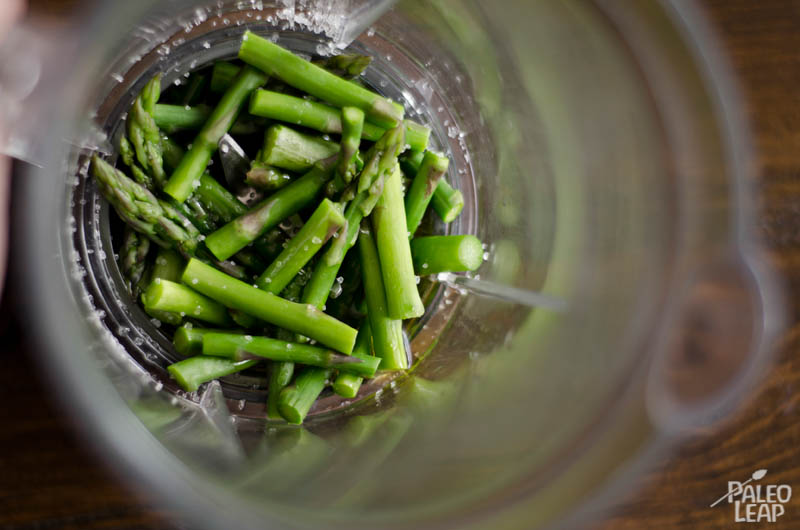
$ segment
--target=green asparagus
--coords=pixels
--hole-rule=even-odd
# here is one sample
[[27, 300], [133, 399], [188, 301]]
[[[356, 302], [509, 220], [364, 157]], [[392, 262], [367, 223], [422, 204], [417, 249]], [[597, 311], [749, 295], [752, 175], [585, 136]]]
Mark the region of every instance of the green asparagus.
[[[364, 378], [373, 377], [377, 370], [404, 370], [409, 366], [402, 321], [424, 313], [415, 275], [474, 270], [482, 263], [483, 248], [475, 236], [414, 236], [429, 204], [446, 223], [454, 220], [464, 206], [463, 196], [443, 179], [449, 159], [427, 149], [431, 129], [403, 117], [404, 107], [369, 90], [358, 77], [371, 58], [349, 54], [307, 61], [252, 33], [245, 32], [239, 54], [246, 66], [225, 62], [192, 74], [184, 87], [167, 89], [162, 99], [158, 75], [146, 84], [129, 109], [124, 134], [118, 136], [119, 158], [128, 175], [95, 156], [90, 165], [98, 187], [127, 225], [119, 250], [119, 268], [133, 289], [143, 289], [139, 298], [149, 316], [177, 326], [187, 319], [203, 320], [220, 329], [193, 327], [191, 321], [177, 328], [172, 339], [177, 353], [190, 357], [167, 368], [172, 377], [187, 391], [196, 391], [202, 383], [251, 367], [261, 360], [268, 359], [267, 418], [301, 424], [327, 385], [346, 400], [357, 397]], [[264, 140], [260, 150], [247, 138], [241, 144], [252, 160], [244, 184], [271, 194], [250, 209], [223, 185], [217, 168], [207, 166], [225, 132], [243, 135], [263, 131]], [[188, 152], [164, 133], [198, 130]], [[145, 275], [150, 240], [162, 248]], [[294, 125], [337, 136], [334, 141], [291, 129]], [[249, 113], [239, 115], [249, 98]], [[345, 322], [360, 322], [358, 332]], [[357, 240], [359, 252], [347, 254]]]
[[202, 295], [183, 285], [166, 280], [155, 279], [149, 286], [142, 296], [142, 301], [146, 309], [176, 313], [214, 324], [225, 326], [230, 326], [232, 322], [224, 306]]
[[[370, 214], [373, 206], [383, 192], [383, 176], [390, 171], [396, 163], [398, 153], [402, 148], [402, 129], [396, 128], [390, 130], [367, 152], [367, 159], [359, 179], [364, 181], [365, 189], [357, 194], [348, 204], [345, 211], [345, 228], [340, 236], [334, 240], [318, 262], [311, 278], [304, 291], [303, 301], [321, 308], [325, 302], [338, 274], [339, 269], [348, 250], [355, 244], [362, 219]], [[336, 184], [334, 179], [330, 184]]]
[[280, 293], [305, 264], [313, 257], [331, 236], [335, 233], [346, 223], [340, 207], [327, 199], [323, 200], [309, 219], [303, 226], [296, 236], [291, 239], [281, 253], [256, 281], [259, 288], [274, 294]]
[[[184, 265], [182, 257], [174, 250], [159, 248], [151, 270], [151, 283], [157, 279], [179, 282]], [[155, 310], [144, 306], [145, 312], [150, 316], [162, 322], [172, 325], [178, 325], [182, 322], [183, 318], [179, 313]]]
[[342, 133], [340, 145], [340, 156], [336, 170], [337, 176], [342, 178], [345, 182], [349, 183], [352, 179], [356, 171], [355, 158], [358, 153], [361, 135], [364, 123], [364, 113], [360, 109], [353, 107], [343, 107], [341, 111], [341, 117]]
[[302, 177], [294, 181], [240, 216], [236, 218], [206, 238], [206, 246], [219, 259], [227, 259], [283, 220], [312, 203], [330, 177], [336, 158], [326, 160], [315, 166]]
[[420, 224], [440, 180], [447, 170], [450, 161], [445, 157], [432, 151], [426, 151], [421, 165], [405, 197], [405, 209], [407, 220], [407, 230], [410, 236], [413, 236]]
[[293, 362], [272, 362], [269, 371], [269, 377], [267, 403], [267, 416], [272, 419], [279, 419], [282, 417], [279, 411], [279, 397], [282, 390], [285, 387], [291, 382], [295, 366]]
[[[156, 104], [153, 117], [156, 124], [160, 129], [168, 134], [183, 130], [197, 130], [203, 127], [212, 111], [210, 107], [202, 105], [192, 107], [187, 105]], [[230, 128], [230, 133], [234, 135], [245, 135], [260, 132], [263, 128], [264, 124], [244, 115], [240, 115]]]
[[[369, 56], [364, 56], [353, 54], [343, 54], [327, 58], [313, 62], [317, 65], [341, 77], [348, 78], [354, 78], [362, 74], [371, 62], [372, 58]], [[240, 67], [232, 63], [224, 61], [218, 61], [213, 65], [210, 89], [213, 93], [223, 93], [228, 87], [239, 72]]]
[[278, 408], [281, 416], [290, 423], [301, 424], [312, 406], [326, 385], [333, 372], [331, 369], [316, 369], [310, 368], [305, 370], [298, 376], [293, 384], [281, 390], [278, 401]]
[[387, 128], [394, 127], [402, 120], [404, 111], [402, 106], [357, 85], [341, 78], [297, 56], [266, 39], [248, 31], [243, 36], [239, 54], [240, 59], [272, 76], [278, 77], [288, 84], [339, 107], [352, 106], [360, 108], [377, 125]]
[[361, 75], [371, 63], [373, 57], [356, 54], [339, 54], [339, 55], [328, 57], [318, 60], [313, 61], [314, 64], [329, 71], [337, 76], [349, 79], [355, 78]]
[[419, 295], [411, 257], [401, 182], [402, 174], [396, 165], [395, 169], [385, 181], [384, 190], [373, 212], [372, 219], [385, 289], [388, 312], [389, 316], [396, 319], [405, 319], [419, 317], [424, 313], [424, 307]]
[[[332, 385], [334, 392], [342, 397], [350, 399], [355, 398], [364, 378], [354, 374], [342, 372], [337, 375]], [[354, 348], [351, 356], [359, 358], [363, 358], [371, 356], [372, 349], [371, 344], [372, 339], [369, 324], [369, 320], [365, 319], [359, 330]]]
[[184, 202], [199, 184], [199, 180], [217, 147], [219, 140], [230, 129], [244, 104], [252, 91], [266, 82], [266, 76], [251, 68], [244, 68], [237, 76], [207, 120], [205, 124], [196, 137], [191, 147], [175, 170], [164, 188], [165, 192], [179, 202]]
[[198, 241], [199, 231], [183, 216], [166, 202], [156, 198], [152, 193], [103, 160], [97, 154], [92, 157], [92, 173], [102, 194], [111, 204], [122, 219], [130, 226], [163, 247], [174, 247], [187, 257], [194, 255]]
[[126, 225], [123, 238], [123, 242], [119, 252], [120, 258], [120, 266], [121, 272], [128, 284], [129, 289], [135, 300], [138, 297], [143, 287], [142, 283], [147, 264], [146, 259], [150, 249], [150, 240]]
[[480, 266], [483, 260], [483, 250], [481, 241], [473, 235], [449, 235], [445, 236], [430, 236], [414, 238], [411, 242], [411, 251], [415, 272], [419, 275], [429, 275], [444, 272], [455, 272], [474, 271]]
[[[142, 91], [135, 101], [129, 113], [127, 121], [127, 128], [128, 136], [137, 160], [146, 174], [152, 178], [159, 189], [163, 185], [165, 178], [161, 140], [159, 130], [153, 118], [155, 106], [160, 94], [160, 74], [147, 83]], [[133, 170], [133, 164], [128, 164]]]
[[393, 319], [389, 315], [380, 260], [374, 239], [368, 225], [363, 225], [358, 238], [359, 254], [361, 259], [364, 291], [367, 304], [367, 311], [375, 355], [381, 359], [380, 369], [397, 370], [409, 368], [405, 350], [401, 320]]
[[289, 184], [294, 178], [291, 174], [269, 165], [256, 158], [251, 164], [251, 168], [246, 175], [245, 182], [247, 185], [260, 190], [273, 192]]
[[[455, 189], [443, 178], [439, 180], [435, 191], [431, 200], [431, 205], [439, 216], [445, 223], [449, 223], [456, 219], [463, 209], [464, 203], [463, 195], [459, 190]], [[421, 165], [424, 158], [424, 153], [420, 151], [414, 151], [401, 159], [401, 166], [403, 170], [408, 176], [415, 176]]]
[[181, 278], [184, 284], [191, 285], [193, 289], [226, 306], [240, 310], [264, 321], [306, 336], [347, 355], [352, 351], [357, 331], [343, 323], [327, 315], [313, 306], [289, 302], [229, 276], [195, 259], [190, 259]]
[[176, 380], [183, 390], [190, 392], [198, 390], [200, 384], [252, 367], [260, 361], [256, 360], [234, 361], [228, 359], [199, 355], [175, 363], [166, 367], [172, 378]]
[[210, 332], [203, 335], [203, 355], [216, 356], [237, 360], [248, 359], [252, 357], [262, 357], [274, 361], [291, 362], [324, 368], [335, 368], [341, 371], [367, 377], [372, 377], [377, 369], [380, 360], [374, 357], [360, 358], [342, 354], [316, 346], [291, 342], [260, 336], [243, 335], [235, 333]]
[[[195, 327], [190, 322], [182, 326], [178, 327], [173, 336], [173, 344], [177, 352], [182, 355], [187, 357], [202, 354], [202, 339], [205, 334], [219, 330]], [[237, 331], [227, 331], [233, 333]]]
[[[341, 134], [343, 129], [340, 110], [326, 104], [262, 89], [253, 92], [249, 106], [249, 113], [253, 115], [298, 125], [329, 134]], [[408, 148], [415, 151], [422, 151], [427, 147], [431, 130], [427, 127], [410, 120], [404, 120]], [[385, 133], [386, 129], [365, 121], [360, 135], [362, 139], [369, 141], [376, 141]]]
[[339, 145], [333, 142], [299, 132], [282, 125], [273, 125], [267, 129], [264, 145], [262, 150], [261, 161], [266, 164], [291, 171], [299, 172], [307, 170], [320, 160], [330, 157], [338, 153]]

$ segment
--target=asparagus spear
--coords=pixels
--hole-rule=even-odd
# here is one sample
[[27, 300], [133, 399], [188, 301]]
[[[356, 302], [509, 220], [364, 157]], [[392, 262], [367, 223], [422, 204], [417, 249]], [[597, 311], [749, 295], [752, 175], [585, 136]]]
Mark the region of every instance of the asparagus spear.
[[[195, 190], [193, 196], [209, 211], [218, 217], [223, 222], [228, 222], [236, 216], [241, 215], [247, 211], [247, 207], [208, 173], [204, 172], [200, 177], [200, 184]], [[185, 153], [181, 147], [166, 135], [162, 135], [162, 143], [164, 151], [164, 162], [168, 167], [175, 168], [179, 165]]]
[[184, 130], [193, 130], [200, 129], [206, 122], [212, 110], [207, 105], [201, 105], [193, 107], [167, 104], [156, 104], [153, 117], [157, 126], [167, 134], [171, 134], [177, 131]]
[[419, 296], [411, 257], [401, 182], [402, 174], [397, 165], [394, 170], [385, 180], [384, 191], [373, 211], [372, 217], [383, 279], [389, 316], [396, 319], [403, 319], [419, 317], [424, 313], [424, 307]]
[[185, 266], [183, 258], [176, 252], [172, 250], [160, 248], [156, 256], [152, 270], [152, 274], [151, 281], [158, 278], [174, 282], [179, 282], [183, 268]]
[[[189, 200], [196, 198], [207, 210], [225, 224], [247, 212], [247, 207], [207, 172], [200, 176], [200, 185]], [[175, 167], [180, 161], [184, 153], [183, 149], [166, 136], [162, 135], [165, 162], [168, 166]], [[254, 247], [262, 256], [271, 257], [278, 252], [272, 252], [273, 243], [265, 237], [254, 242]], [[239, 252], [236, 257], [241, 257]]]
[[341, 111], [341, 119], [342, 133], [340, 145], [340, 156], [336, 170], [337, 176], [341, 177], [345, 182], [349, 183], [352, 179], [356, 171], [355, 162], [355, 158], [358, 153], [361, 135], [364, 123], [364, 113], [360, 109], [353, 107], [344, 107]]
[[335, 155], [339, 150], [339, 144], [299, 132], [283, 125], [273, 125], [267, 129], [264, 145], [261, 156], [261, 161], [269, 165], [291, 171], [300, 172], [308, 169], [318, 161]]
[[[281, 389], [290, 383], [294, 368], [294, 363], [290, 362], [280, 362], [274, 363], [271, 374], [274, 374], [279, 380], [269, 388], [267, 399], [267, 404], [268, 416], [274, 418], [279, 418], [278, 405], [278, 400]], [[280, 294], [281, 297], [292, 302], [300, 302], [304, 285], [307, 283], [309, 274], [304, 267], [298, 273]], [[296, 339], [299, 342], [305, 342], [307, 338], [300, 336], [295, 336], [283, 330], [278, 330], [277, 338], [288, 341]]]
[[121, 273], [127, 281], [131, 293], [135, 299], [138, 298], [142, 288], [142, 281], [146, 268], [146, 259], [150, 249], [150, 240], [126, 225], [123, 237], [123, 242], [119, 252], [120, 259], [119, 260]]
[[[343, 54], [314, 62], [319, 66], [328, 70], [341, 77], [358, 77], [370, 63], [372, 59], [370, 56], [364, 56], [353, 54]], [[225, 61], [218, 61], [213, 65], [210, 87], [211, 92], [216, 93], [223, 93], [228, 87], [239, 72], [240, 67], [232, 63]]]
[[228, 326], [232, 324], [231, 320], [224, 306], [202, 295], [183, 285], [166, 280], [155, 279], [142, 295], [142, 301], [145, 307], [152, 310], [176, 313], [214, 324]]
[[449, 159], [432, 151], [426, 151], [421, 165], [405, 198], [405, 209], [407, 220], [407, 230], [411, 237], [415, 234], [441, 178], [447, 170], [449, 163]]
[[[304, 291], [303, 300], [320, 308], [324, 305], [337, 276], [347, 251], [355, 244], [361, 220], [369, 214], [383, 191], [383, 175], [392, 170], [403, 144], [403, 131], [400, 127], [388, 130], [367, 154], [366, 162], [359, 178], [359, 185], [363, 179], [366, 189], [360, 192], [348, 204], [345, 211], [345, 229], [340, 237], [334, 240], [317, 263], [311, 278]], [[344, 185], [338, 177], [329, 183], [330, 192], [337, 190], [336, 184]]]
[[282, 389], [290, 383], [294, 372], [295, 363], [289, 362], [273, 362], [270, 367], [268, 392], [267, 401], [267, 417], [273, 419], [278, 419], [282, 417], [279, 411], [278, 401]]
[[245, 335], [221, 332], [210, 332], [203, 335], [203, 354], [227, 358], [235, 360], [248, 359], [254, 356], [261, 357], [275, 361], [291, 362], [324, 368], [335, 368], [346, 372], [368, 377], [372, 377], [377, 369], [380, 360], [374, 357], [362, 359], [338, 353], [331, 350], [306, 344], [296, 343], [265, 337]]
[[135, 154], [134, 149], [127, 137], [123, 133], [119, 138], [119, 142], [118, 147], [119, 155], [121, 159], [126, 166], [131, 167], [134, 165], [134, 160]]
[[287, 185], [293, 180], [293, 176], [286, 172], [265, 163], [257, 159], [251, 163], [251, 169], [246, 173], [245, 183], [249, 186], [261, 190], [273, 192]]
[[340, 77], [352, 79], [360, 76], [372, 61], [372, 57], [358, 54], [339, 54], [339, 55], [328, 57], [313, 61], [314, 64]]
[[[332, 387], [335, 393], [343, 397], [350, 399], [356, 397], [357, 393], [363, 381], [363, 377], [349, 373], [343, 372], [338, 374], [333, 383]], [[351, 356], [359, 358], [363, 358], [371, 356], [371, 334], [368, 317], [364, 321], [359, 329], [355, 345]]]
[[311, 407], [325, 387], [333, 372], [331, 369], [318, 369], [308, 368], [297, 377], [294, 384], [281, 390], [278, 400], [278, 408], [282, 417], [292, 424], [301, 424]]
[[358, 239], [359, 253], [361, 260], [364, 291], [367, 304], [367, 311], [372, 338], [372, 342], [375, 353], [381, 360], [380, 368], [388, 370], [406, 369], [408, 365], [402, 334], [402, 321], [389, 316], [381, 267], [375, 242], [368, 225], [363, 224]]
[[186, 392], [195, 392], [201, 384], [252, 367], [260, 361], [256, 360], [232, 361], [228, 359], [198, 355], [183, 360], [166, 367], [169, 373]]
[[183, 283], [191, 285], [193, 289], [229, 307], [240, 310], [264, 321], [306, 336], [343, 353], [351, 353], [357, 333], [354, 329], [322, 312], [313, 306], [289, 302], [229, 276], [195, 259], [191, 259], [186, 267], [182, 276]]
[[[207, 121], [213, 109], [205, 105], [191, 106], [186, 105], [156, 104], [153, 117], [156, 124], [160, 129], [169, 134], [183, 130], [199, 130]], [[229, 132], [234, 135], [242, 135], [253, 134], [261, 130], [265, 124], [243, 115], [238, 117], [231, 127]]]
[[196, 137], [191, 147], [175, 170], [164, 188], [165, 192], [179, 202], [183, 202], [199, 184], [199, 180], [217, 147], [219, 140], [230, 128], [235, 121], [248, 96], [252, 91], [265, 83], [267, 79], [264, 75], [252, 68], [244, 68], [239, 74], [225, 93], [217, 106], [212, 112], [207, 121]]
[[[184, 265], [182, 257], [174, 250], [159, 248], [151, 272], [151, 282], [157, 279], [179, 282]], [[166, 311], [158, 311], [144, 306], [145, 312], [150, 316], [165, 323], [173, 325], [179, 325], [183, 318], [180, 314]]]
[[464, 201], [462, 193], [458, 190], [453, 188], [445, 179], [440, 179], [437, 187], [431, 200], [431, 205], [439, 216], [445, 223], [449, 223], [456, 219], [462, 210], [464, 205]]
[[239, 53], [239, 58], [272, 76], [278, 77], [288, 84], [339, 107], [352, 106], [360, 108], [377, 125], [387, 128], [393, 127], [402, 120], [404, 111], [402, 106], [341, 78], [297, 56], [266, 39], [247, 30], [243, 37]]
[[256, 281], [258, 287], [270, 293], [277, 294], [283, 290], [299, 271], [319, 250], [326, 241], [346, 223], [340, 207], [329, 200], [324, 199], [294, 238], [291, 239], [281, 253]]
[[481, 241], [473, 235], [448, 235], [446, 236], [429, 236], [414, 238], [410, 243], [415, 272], [419, 275], [428, 275], [443, 272], [459, 272], [476, 270], [481, 264], [483, 260], [483, 250]]
[[294, 181], [240, 216], [234, 219], [206, 238], [206, 245], [217, 258], [226, 259], [234, 254], [283, 220], [308, 205], [316, 198], [331, 174], [335, 159], [331, 159], [322, 162], [314, 167], [300, 179]]
[[[161, 139], [158, 127], [153, 118], [154, 108], [160, 94], [160, 74], [149, 81], [134, 102], [127, 119], [127, 130], [129, 139], [137, 161], [148, 175], [154, 180], [156, 186], [160, 188], [164, 184], [165, 176], [163, 167]], [[125, 155], [122, 160], [127, 163], [129, 156]], [[134, 164], [128, 164], [133, 170]]]
[[[276, 92], [260, 89], [253, 93], [249, 106], [250, 114], [284, 122], [299, 125], [325, 133], [338, 134], [342, 132], [342, 123], [340, 110], [330, 105]], [[403, 120], [406, 131], [406, 141], [410, 150], [421, 151], [426, 148], [429, 140], [430, 131], [428, 127], [409, 120]], [[369, 141], [376, 141], [385, 133], [386, 129], [365, 121], [360, 135], [362, 139]]]
[[177, 249], [185, 256], [193, 256], [197, 247], [199, 232], [187, 219], [166, 202], [156, 198], [152, 193], [94, 154], [92, 161], [92, 172], [101, 193], [112, 205], [123, 220], [134, 229], [143, 234], [161, 246], [167, 248], [171, 246]]
[[[205, 334], [212, 332], [219, 331], [214, 329], [193, 327], [191, 324], [185, 324], [177, 329], [173, 336], [173, 344], [178, 353], [187, 357], [202, 354], [202, 339]], [[244, 332], [231, 330], [227, 333], [242, 333]]]
[[[463, 196], [460, 191], [455, 189], [442, 177], [439, 181], [430, 204], [434, 209], [439, 217], [446, 223], [450, 223], [459, 215], [463, 208], [464, 204]], [[415, 151], [404, 157], [401, 161], [401, 166], [403, 170], [407, 175], [411, 176], [415, 175], [422, 163], [424, 157], [424, 153], [420, 151]]]

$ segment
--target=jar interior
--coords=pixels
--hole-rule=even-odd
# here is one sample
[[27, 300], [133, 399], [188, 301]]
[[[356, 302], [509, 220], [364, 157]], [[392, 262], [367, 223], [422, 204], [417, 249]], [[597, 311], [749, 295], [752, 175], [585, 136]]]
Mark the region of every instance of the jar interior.
[[[513, 498], [521, 481], [538, 491], [558, 474], [558, 466], [576, 457], [617, 412], [647, 363], [649, 352], [642, 349], [659, 315], [672, 273], [677, 195], [658, 107], [631, 52], [601, 11], [590, 4], [522, 2], [509, 9], [492, 9], [474, 1], [400, 2], [351, 43], [347, 49], [374, 56], [365, 81], [406, 106], [408, 116], [432, 127], [432, 146], [447, 153], [451, 161], [447, 179], [465, 195], [462, 215], [447, 228], [431, 217], [432, 230], [474, 234], [487, 244], [487, 258], [476, 274], [480, 279], [556, 297], [567, 304], [564, 312], [535, 309], [429, 282], [424, 288], [427, 312], [406, 329], [417, 364], [412, 378], [386, 379], [365, 387], [353, 403], [325, 397], [312, 410], [305, 430], [269, 423], [264, 418], [265, 381], [255, 375], [230, 376], [193, 394], [182, 393], [166, 374], [165, 365], [178, 360], [168, 335], [154, 325], [127, 293], [115, 260], [109, 208], [86, 175], [87, 151], [74, 152], [66, 213], [59, 221], [72, 227], [64, 243], [69, 288], [91, 327], [91, 352], [121, 397], [152, 435], [191, 471], [187, 478], [213, 498], [213, 509], [242, 522], [275, 521], [280, 525], [390, 527], [479, 521]], [[81, 112], [94, 116], [101, 148], [111, 152], [124, 114], [145, 82], [161, 71], [165, 85], [182, 79], [185, 73], [218, 59], [234, 57], [245, 28], [273, 38], [294, 51], [311, 54], [330, 49], [331, 40], [293, 19], [305, 6], [224, 3], [212, 8], [186, 2], [157, 7], [118, 36], [101, 63], [105, 71]]]

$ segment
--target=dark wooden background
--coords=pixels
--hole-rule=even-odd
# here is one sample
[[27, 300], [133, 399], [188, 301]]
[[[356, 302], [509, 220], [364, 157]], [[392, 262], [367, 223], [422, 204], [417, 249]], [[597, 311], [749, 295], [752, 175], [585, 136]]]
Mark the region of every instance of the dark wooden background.
[[[607, 520], [596, 522], [602, 530], [619, 529], [728, 528], [734, 525], [729, 506], [707, 507], [725, 491], [726, 480], [742, 480], [756, 469], [769, 468], [770, 483], [790, 484], [798, 497], [789, 501], [786, 514], [770, 528], [800, 528], [800, 391], [800, 326], [794, 314], [800, 300], [800, 0], [706, 0], [702, 2], [716, 28], [742, 86], [747, 106], [741, 111], [751, 118], [758, 156], [759, 228], [768, 244], [771, 264], [785, 278], [790, 322], [779, 343], [777, 359], [767, 378], [733, 417], [694, 436], [642, 480]], [[0, 529], [169, 529], [175, 527], [152, 502], [133, 495], [97, 460], [72, 431], [63, 414], [52, 402], [58, 398], [40, 379], [29, 343], [20, 333], [19, 290], [13, 271], [0, 313]], [[53, 9], [76, 0], [39, 0], [37, 4]]]

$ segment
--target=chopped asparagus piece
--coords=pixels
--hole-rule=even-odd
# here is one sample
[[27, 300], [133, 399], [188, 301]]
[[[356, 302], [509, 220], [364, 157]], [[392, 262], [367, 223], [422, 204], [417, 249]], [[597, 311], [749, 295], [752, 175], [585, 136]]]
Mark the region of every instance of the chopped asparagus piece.
[[419, 226], [441, 178], [447, 170], [450, 161], [445, 157], [432, 151], [426, 151], [421, 165], [405, 198], [405, 209], [407, 220], [407, 231], [412, 237]]
[[294, 372], [295, 363], [289, 362], [272, 362], [269, 371], [269, 381], [267, 401], [267, 417], [273, 419], [279, 419], [282, 417], [279, 411], [278, 404], [279, 397], [282, 389], [290, 383]]
[[327, 315], [313, 306], [289, 302], [229, 276], [195, 259], [191, 259], [187, 265], [182, 276], [183, 283], [191, 285], [193, 289], [229, 307], [240, 310], [264, 321], [284, 328], [290, 331], [304, 335], [338, 351], [349, 354], [352, 350], [358, 331]]
[[326, 385], [333, 372], [331, 369], [319, 369], [307, 368], [296, 379], [295, 383], [281, 390], [278, 401], [278, 408], [281, 416], [290, 423], [301, 424], [312, 406]]
[[300, 172], [306, 170], [320, 160], [325, 159], [338, 153], [339, 145], [333, 142], [299, 132], [291, 128], [281, 125], [273, 125], [267, 129], [264, 145], [262, 150], [261, 161], [269, 165], [291, 171]]
[[135, 300], [138, 297], [143, 287], [142, 282], [147, 267], [147, 263], [146, 259], [150, 249], [150, 240], [126, 225], [123, 237], [123, 242], [119, 252], [120, 260], [119, 259], [121, 273], [128, 283], [129, 289]]
[[340, 156], [336, 170], [338, 176], [342, 178], [348, 184], [352, 179], [356, 171], [355, 157], [358, 153], [359, 145], [364, 122], [364, 113], [360, 109], [353, 107], [344, 107], [341, 111], [341, 121], [342, 135], [340, 145]]
[[221, 99], [217, 107], [213, 110], [205, 124], [196, 137], [190, 149], [185, 155], [164, 188], [165, 192], [179, 202], [184, 202], [199, 184], [199, 179], [205, 170], [212, 156], [216, 151], [219, 140], [230, 129], [244, 104], [252, 91], [266, 82], [266, 76], [252, 68], [243, 68]]
[[[335, 393], [345, 398], [352, 399], [356, 396], [364, 378], [354, 374], [342, 372], [338, 374], [332, 385], [332, 387]], [[354, 357], [363, 358], [371, 356], [372, 349], [371, 344], [372, 339], [369, 324], [369, 318], [363, 320], [363, 322], [359, 330], [355, 345], [351, 355]]]
[[[183, 130], [198, 130], [206, 123], [212, 111], [210, 107], [202, 105], [192, 107], [187, 105], [156, 104], [153, 117], [156, 124], [160, 129], [168, 134]], [[230, 129], [230, 133], [234, 135], [242, 135], [253, 134], [262, 130], [264, 124], [253, 120], [246, 115], [242, 115], [234, 122]]]
[[372, 217], [384, 286], [389, 317], [401, 320], [418, 317], [424, 313], [424, 308], [418, 292], [411, 256], [401, 181], [402, 173], [396, 165], [395, 169], [385, 181], [383, 193], [374, 209]]
[[414, 238], [410, 244], [415, 273], [421, 276], [435, 274], [442, 272], [455, 272], [474, 271], [480, 266], [483, 260], [483, 250], [481, 241], [473, 235], [448, 235], [446, 236], [428, 236]]
[[324, 161], [314, 167], [302, 177], [283, 188], [207, 237], [205, 242], [210, 251], [219, 259], [227, 259], [283, 220], [312, 203], [330, 177], [335, 159]]
[[339, 107], [352, 106], [360, 108], [377, 125], [388, 128], [396, 126], [402, 119], [404, 110], [402, 106], [357, 85], [341, 78], [297, 56], [274, 43], [247, 30], [243, 36], [239, 54], [240, 59], [272, 76], [278, 77], [288, 84]]
[[281, 253], [256, 281], [258, 287], [270, 293], [277, 294], [283, 290], [300, 270], [345, 223], [345, 219], [341, 211], [341, 207], [333, 203], [329, 199], [324, 199], [298, 233], [288, 243]]
[[[459, 190], [455, 189], [443, 178], [439, 180], [437, 187], [431, 200], [431, 205], [439, 216], [445, 223], [449, 223], [456, 219], [463, 209], [464, 203], [463, 196]], [[406, 156], [401, 161], [401, 166], [404, 172], [409, 176], [414, 176], [417, 172], [421, 164], [424, 157], [424, 152], [413, 152]]]
[[[302, 126], [325, 133], [334, 134], [341, 134], [343, 129], [340, 110], [335, 107], [326, 104], [268, 90], [258, 89], [253, 95], [250, 101], [249, 112], [253, 115]], [[409, 120], [404, 120], [406, 139], [409, 149], [416, 151], [421, 151], [427, 148], [431, 130], [427, 127]], [[376, 141], [385, 133], [386, 129], [365, 121], [360, 136], [363, 140]]]
[[380, 369], [396, 370], [409, 368], [405, 350], [402, 333], [402, 321], [389, 316], [380, 262], [375, 242], [369, 227], [363, 224], [358, 239], [359, 253], [361, 260], [364, 291], [367, 304], [369, 321], [375, 355], [381, 359]]
[[254, 356], [261, 357], [275, 361], [291, 362], [324, 368], [335, 368], [342, 371], [372, 378], [380, 361], [374, 357], [368, 357], [363, 359], [341, 354], [328, 349], [306, 344], [296, 343], [260, 336], [243, 335], [234, 333], [211, 332], [203, 335], [203, 354], [207, 355], [223, 357], [235, 360], [249, 359]]
[[200, 355], [186, 359], [170, 365], [167, 369], [172, 378], [176, 380], [183, 390], [190, 392], [196, 391], [201, 384], [251, 367], [258, 363], [258, 360], [234, 361], [227, 359]]
[[225, 326], [233, 324], [224, 306], [202, 295], [183, 285], [166, 280], [155, 279], [149, 286], [142, 296], [142, 301], [145, 307], [151, 310], [176, 313], [214, 324]]

